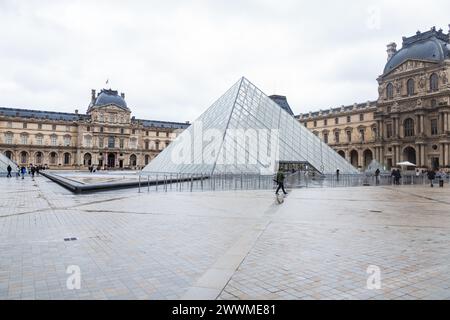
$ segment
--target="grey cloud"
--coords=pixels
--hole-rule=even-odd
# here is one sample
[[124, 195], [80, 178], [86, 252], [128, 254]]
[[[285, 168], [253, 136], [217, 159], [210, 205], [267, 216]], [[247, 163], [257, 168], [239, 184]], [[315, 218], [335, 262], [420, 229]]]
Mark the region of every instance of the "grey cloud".
[[[135, 117], [182, 121], [194, 119], [241, 76], [245, 75], [267, 94], [286, 94], [296, 113], [374, 99], [377, 95], [376, 79], [383, 69], [386, 58], [386, 44], [391, 41], [401, 42], [401, 36], [414, 34], [417, 29], [425, 30], [434, 25], [444, 28], [448, 23], [446, 13], [450, 7], [446, 1], [436, 1], [426, 6], [420, 1], [375, 1], [367, 2], [246, 0], [242, 1], [63, 1], [23, 1], [0, 0], [0, 84], [1, 96], [0, 105], [65, 111], [84, 110], [89, 102], [90, 88], [102, 88], [108, 77], [113, 87], [124, 92]], [[367, 24], [372, 6], [380, 11], [378, 28], [370, 28]]]

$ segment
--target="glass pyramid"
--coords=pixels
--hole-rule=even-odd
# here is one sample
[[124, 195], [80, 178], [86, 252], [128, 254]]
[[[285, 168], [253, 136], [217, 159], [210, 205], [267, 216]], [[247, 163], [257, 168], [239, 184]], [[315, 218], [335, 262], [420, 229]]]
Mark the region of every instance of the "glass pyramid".
[[12, 172], [13, 174], [18, 171], [18, 169], [17, 165], [8, 158], [2, 154], [0, 152], [0, 175], [4, 175], [7, 173], [7, 169], [8, 165], [10, 165], [12, 169]]
[[241, 79], [210, 107], [189, 127], [185, 130], [164, 150], [143, 169], [143, 174], [161, 173], [200, 174], [210, 175], [215, 174], [258, 174], [267, 175], [275, 173], [279, 163], [304, 163], [323, 173], [335, 173], [338, 168], [341, 173], [358, 173], [355, 168], [267, 96], [260, 90], [245, 78]]

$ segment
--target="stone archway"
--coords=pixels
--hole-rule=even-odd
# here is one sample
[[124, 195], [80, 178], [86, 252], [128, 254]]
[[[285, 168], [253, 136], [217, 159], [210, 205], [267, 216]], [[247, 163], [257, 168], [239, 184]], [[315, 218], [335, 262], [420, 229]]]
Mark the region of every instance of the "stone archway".
[[136, 155], [132, 154], [130, 157], [130, 167], [136, 167], [137, 165], [137, 159]]
[[14, 153], [12, 151], [8, 150], [4, 152], [4, 155], [9, 159], [13, 161], [14, 161]]
[[109, 153], [107, 159], [108, 167], [113, 168], [115, 167], [115, 164], [116, 158], [114, 153]]
[[20, 164], [28, 164], [28, 153], [26, 151], [22, 151], [20, 154], [19, 158], [20, 162]]
[[84, 166], [90, 166], [92, 163], [92, 157], [90, 153], [86, 153], [84, 156], [84, 160], [83, 162]]
[[418, 164], [416, 163], [417, 159], [416, 156], [416, 151], [414, 147], [408, 146], [403, 151], [403, 157], [404, 161], [408, 161], [414, 164]]
[[368, 149], [363, 152], [363, 162], [364, 168], [367, 168], [369, 166], [373, 159], [373, 154], [371, 150], [369, 149]]
[[44, 156], [42, 152], [39, 151], [35, 153], [35, 159], [34, 161], [36, 165], [42, 165], [43, 163]]
[[358, 151], [354, 150], [353, 149], [350, 153], [350, 161], [352, 165], [356, 168], [358, 168], [359, 164], [359, 156]]
[[55, 152], [51, 152], [49, 155], [49, 161], [50, 165], [54, 166], [58, 164], [58, 154]]

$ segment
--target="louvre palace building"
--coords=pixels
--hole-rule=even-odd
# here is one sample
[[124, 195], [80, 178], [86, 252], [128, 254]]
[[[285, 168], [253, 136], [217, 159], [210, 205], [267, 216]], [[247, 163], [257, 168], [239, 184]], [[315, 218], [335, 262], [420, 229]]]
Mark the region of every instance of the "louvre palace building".
[[78, 169], [93, 166], [104, 169], [119, 168], [139, 169], [145, 166], [162, 150], [175, 139], [179, 131], [188, 127], [189, 123], [180, 123], [137, 119], [131, 116], [131, 111], [128, 107], [123, 93], [119, 95], [117, 91], [109, 89], [103, 89], [98, 94], [93, 89], [91, 93], [91, 100], [86, 113], [81, 115], [76, 109], [74, 113], [67, 113], [21, 109], [5, 108], [0, 108], [0, 152], [20, 165], [40, 165], [55, 169]]
[[450, 168], [450, 86], [449, 81], [450, 53], [449, 35], [433, 27], [430, 31], [422, 32], [418, 31], [415, 35], [403, 38], [402, 48], [397, 49], [396, 42], [387, 45], [387, 62], [378, 79], [378, 100], [297, 115], [299, 121], [328, 144], [357, 168], [365, 169], [374, 158], [388, 169], [403, 161], [409, 161], [421, 168]]

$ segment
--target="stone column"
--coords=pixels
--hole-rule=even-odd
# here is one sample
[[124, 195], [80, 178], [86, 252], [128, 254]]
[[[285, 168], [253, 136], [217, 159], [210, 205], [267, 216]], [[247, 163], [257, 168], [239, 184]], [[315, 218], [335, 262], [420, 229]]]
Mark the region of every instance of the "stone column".
[[421, 154], [421, 158], [422, 166], [426, 166], [426, 159], [425, 155], [426, 147], [425, 145], [421, 145], [421, 150], [422, 150]]
[[445, 152], [444, 144], [439, 144], [439, 149], [440, 153], [439, 160], [439, 165], [440, 167], [444, 165], [444, 150]]
[[444, 147], [444, 166], [448, 166], [449, 164], [449, 144], [445, 144]]
[[416, 146], [416, 164], [419, 168], [421, 165], [421, 145], [419, 144], [417, 145]]
[[449, 113], [445, 112], [441, 115], [443, 115], [444, 121], [444, 132], [447, 132], [448, 130], [448, 114]]

